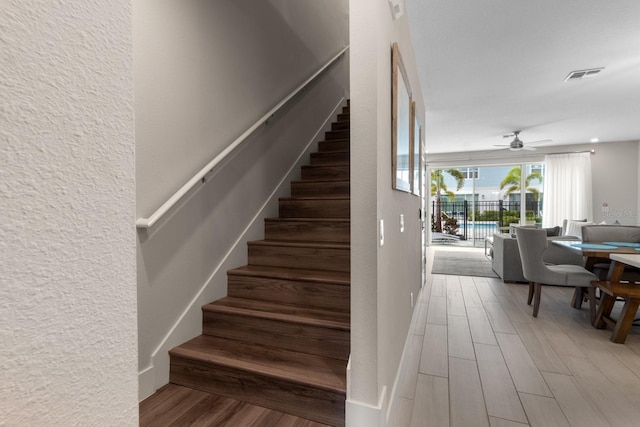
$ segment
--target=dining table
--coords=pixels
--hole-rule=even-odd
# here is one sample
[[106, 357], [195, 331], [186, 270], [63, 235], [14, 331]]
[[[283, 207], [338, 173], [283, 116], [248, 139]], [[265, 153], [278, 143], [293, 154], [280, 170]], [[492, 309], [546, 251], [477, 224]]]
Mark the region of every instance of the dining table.
[[612, 254], [640, 254], [640, 243], [626, 242], [583, 242], [579, 240], [552, 240], [552, 244], [566, 248], [571, 251], [579, 253], [586, 258], [584, 267], [589, 271], [593, 271], [594, 267], [598, 260], [609, 259]]
[[[640, 243], [630, 242], [585, 242], [573, 240], [554, 240], [553, 244], [560, 246], [581, 254], [585, 257], [585, 268], [592, 272], [597, 263], [606, 260], [609, 264], [606, 280], [598, 280], [593, 283], [600, 289], [602, 295], [595, 319], [593, 319], [593, 326], [599, 329], [604, 329], [608, 325], [614, 326], [611, 341], [618, 343], [624, 343], [629, 330], [633, 323], [637, 311], [640, 306], [640, 284], [621, 281], [625, 268], [633, 268], [640, 269]], [[618, 298], [624, 299], [624, 305], [617, 319], [610, 318], [614, 304]], [[574, 308], [579, 308], [583, 295], [577, 289], [571, 302]]]

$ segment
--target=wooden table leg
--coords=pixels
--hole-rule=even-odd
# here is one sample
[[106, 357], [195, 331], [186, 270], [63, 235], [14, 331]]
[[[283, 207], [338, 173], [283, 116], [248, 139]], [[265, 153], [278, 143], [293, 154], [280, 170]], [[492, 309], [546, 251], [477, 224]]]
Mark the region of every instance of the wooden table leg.
[[615, 302], [615, 298], [607, 294], [602, 293], [602, 297], [593, 326], [598, 329], [602, 329], [606, 328], [606, 323], [604, 319], [609, 317], [613, 308]]
[[590, 320], [592, 325], [594, 325], [596, 320], [597, 313], [596, 296], [596, 288], [593, 286], [588, 289], [589, 300], [590, 318]]
[[573, 293], [572, 296], [570, 303], [571, 307], [575, 308], [576, 307], [575, 302], [576, 304], [577, 291], [578, 293], [577, 288], [575, 288]]
[[640, 304], [640, 300], [634, 299], [628, 299], [625, 303], [612, 333], [611, 340], [616, 343], [624, 343], [626, 339], [629, 330], [634, 320], [637, 311]]

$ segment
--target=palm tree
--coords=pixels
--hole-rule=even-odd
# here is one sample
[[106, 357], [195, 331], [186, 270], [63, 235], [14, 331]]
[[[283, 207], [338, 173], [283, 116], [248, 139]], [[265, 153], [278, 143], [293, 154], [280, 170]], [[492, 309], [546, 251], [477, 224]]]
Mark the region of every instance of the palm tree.
[[[501, 183], [500, 190], [507, 188], [502, 198], [507, 199], [510, 194], [521, 191], [521, 166], [514, 166], [507, 174]], [[531, 181], [538, 180], [541, 184], [544, 178], [539, 171], [532, 171], [525, 179], [525, 193], [529, 193], [533, 194], [534, 201], [538, 202], [540, 194], [539, 190], [536, 188], [530, 187]]]
[[436, 212], [435, 231], [442, 232], [442, 225], [441, 220], [442, 216], [441, 207], [441, 198], [443, 193], [449, 196], [450, 200], [455, 200], [455, 193], [447, 188], [444, 173], [446, 173], [456, 180], [456, 191], [460, 190], [464, 184], [465, 177], [459, 169], [438, 169], [431, 172], [431, 197], [436, 196]]
[[[521, 192], [521, 166], [514, 166], [507, 174], [501, 183], [500, 189], [502, 190], [506, 188], [503, 199], [507, 199], [511, 193]], [[521, 202], [526, 204], [526, 193], [531, 193], [533, 196], [533, 201], [537, 204], [540, 198], [540, 191], [536, 188], [530, 187], [531, 181], [538, 180], [541, 184], [544, 176], [538, 171], [532, 171], [525, 179], [525, 195], [521, 197]]]

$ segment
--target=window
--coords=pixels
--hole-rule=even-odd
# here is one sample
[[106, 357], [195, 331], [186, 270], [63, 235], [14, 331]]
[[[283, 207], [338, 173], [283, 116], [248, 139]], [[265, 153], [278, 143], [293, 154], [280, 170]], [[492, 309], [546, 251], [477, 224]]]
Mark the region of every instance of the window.
[[543, 176], [544, 176], [544, 165], [540, 164], [534, 164], [530, 165], [530, 173], [537, 173]]
[[460, 170], [465, 179], [478, 179], [478, 168], [472, 167], [468, 167], [470, 168], [460, 168]]

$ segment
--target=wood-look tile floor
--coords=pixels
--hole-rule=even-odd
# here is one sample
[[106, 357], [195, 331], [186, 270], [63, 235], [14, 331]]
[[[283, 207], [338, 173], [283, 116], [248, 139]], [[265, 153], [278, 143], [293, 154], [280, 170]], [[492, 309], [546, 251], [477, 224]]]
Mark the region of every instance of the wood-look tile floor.
[[[428, 279], [416, 307], [414, 329], [410, 332], [409, 351], [398, 388], [399, 404], [391, 425], [395, 427], [437, 426], [576, 426], [640, 426], [640, 327], [633, 327], [624, 345], [610, 342], [611, 330], [595, 330], [589, 322], [587, 304], [579, 311], [569, 306], [573, 288], [543, 286], [540, 311], [537, 319], [532, 317], [532, 307], [526, 304], [528, 286], [524, 284], [505, 284], [499, 279], [463, 276], [430, 275], [431, 265], [427, 264]], [[431, 261], [434, 249], [430, 248]]]

